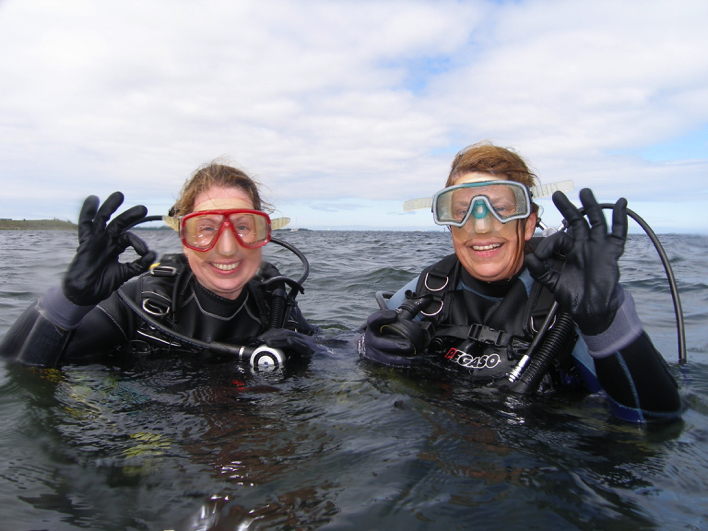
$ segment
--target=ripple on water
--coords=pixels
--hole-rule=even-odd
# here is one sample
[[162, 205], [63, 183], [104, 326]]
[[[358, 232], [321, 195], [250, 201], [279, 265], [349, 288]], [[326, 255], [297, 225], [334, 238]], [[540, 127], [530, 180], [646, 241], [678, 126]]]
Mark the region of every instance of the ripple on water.
[[[116, 356], [103, 365], [68, 366], [61, 371], [37, 372], [3, 366], [0, 375], [0, 414], [4, 420], [0, 444], [0, 511], [8, 528], [87, 529], [197, 529], [211, 516], [213, 528], [307, 529], [328, 528], [385, 529], [431, 529], [473, 526], [485, 529], [527, 529], [529, 525], [558, 529], [680, 529], [705, 527], [708, 418], [708, 335], [705, 330], [708, 265], [708, 237], [662, 236], [677, 276], [686, 315], [689, 364], [680, 368], [671, 363], [688, 406], [682, 424], [644, 429], [612, 421], [600, 396], [526, 399], [477, 391], [445, 374], [379, 369], [360, 361], [351, 344], [330, 337], [326, 352], [286, 373], [253, 375], [230, 363], [174, 357], [124, 359]], [[452, 251], [448, 233], [377, 233], [300, 231], [281, 235], [306, 253], [312, 267], [305, 294], [298, 297], [303, 312], [334, 336], [352, 339], [354, 329], [375, 309], [374, 291], [395, 291], [431, 263]], [[1, 334], [36, 297], [59, 280], [77, 247], [75, 234], [0, 234], [0, 267], [3, 275], [0, 296]], [[623, 280], [634, 295], [639, 312], [653, 340], [671, 358], [675, 343], [673, 311], [662, 269], [647, 239], [631, 236], [623, 262]], [[179, 242], [172, 231], [140, 231], [140, 235], [160, 254], [179, 251]], [[288, 253], [273, 248], [269, 257], [287, 274], [300, 275], [300, 263]]]

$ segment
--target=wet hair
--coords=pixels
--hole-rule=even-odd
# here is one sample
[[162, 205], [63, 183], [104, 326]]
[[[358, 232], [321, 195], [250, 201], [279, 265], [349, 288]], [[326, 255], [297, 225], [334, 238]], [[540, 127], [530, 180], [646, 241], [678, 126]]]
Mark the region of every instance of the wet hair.
[[243, 190], [251, 199], [255, 210], [270, 209], [270, 206], [261, 199], [259, 191], [259, 184], [253, 179], [241, 170], [217, 160], [206, 164], [197, 169], [185, 183], [178, 199], [174, 206], [170, 209], [169, 216], [176, 217], [183, 216], [193, 211], [195, 200], [198, 195], [214, 186], [229, 188], [237, 188]]
[[457, 179], [465, 174], [473, 172], [489, 173], [491, 175], [503, 175], [509, 180], [521, 183], [529, 187], [536, 185], [537, 176], [531, 172], [523, 159], [513, 150], [496, 146], [487, 141], [483, 141], [469, 146], [458, 152], [452, 163], [446, 187], [452, 186]]

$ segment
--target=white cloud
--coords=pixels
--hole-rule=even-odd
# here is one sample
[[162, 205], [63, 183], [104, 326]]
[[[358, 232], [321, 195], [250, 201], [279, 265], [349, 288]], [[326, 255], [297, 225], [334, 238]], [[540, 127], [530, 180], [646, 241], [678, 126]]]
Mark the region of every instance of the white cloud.
[[[704, 200], [708, 145], [701, 160], [649, 162], [629, 154], [699, 130], [708, 123], [708, 41], [703, 26], [708, 10], [704, 2], [473, 2], [164, 1], [118, 2], [7, 0], [0, 4], [0, 168], [3, 181], [2, 217], [74, 217], [79, 198], [92, 192], [104, 197], [116, 188], [153, 209], [167, 209], [187, 176], [203, 162], [225, 154], [266, 183], [278, 205], [358, 205], [359, 218], [411, 220], [410, 216], [384, 216], [371, 209], [430, 194], [442, 186], [453, 152], [482, 138], [519, 149], [545, 183], [570, 178], [607, 198]], [[326, 215], [328, 224], [350, 224], [343, 207]]]

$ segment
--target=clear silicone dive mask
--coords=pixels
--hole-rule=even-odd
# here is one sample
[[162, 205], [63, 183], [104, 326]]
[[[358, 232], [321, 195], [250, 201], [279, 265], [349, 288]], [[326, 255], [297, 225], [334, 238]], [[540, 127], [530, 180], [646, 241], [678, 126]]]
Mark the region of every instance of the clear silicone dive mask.
[[434, 222], [439, 225], [446, 225], [459, 228], [463, 228], [471, 216], [480, 221], [490, 214], [501, 223], [507, 223], [516, 219], [527, 219], [531, 213], [531, 201], [528, 187], [518, 182], [502, 180], [465, 183], [449, 187], [439, 191], [433, 196], [432, 207]]
[[226, 227], [230, 229], [241, 246], [250, 249], [261, 247], [270, 241], [271, 233], [271, 222], [269, 216], [265, 213], [260, 211], [247, 209], [224, 209], [222, 210], [209, 210], [193, 212], [180, 219], [180, 236], [185, 246], [196, 251], [207, 251], [213, 248]]

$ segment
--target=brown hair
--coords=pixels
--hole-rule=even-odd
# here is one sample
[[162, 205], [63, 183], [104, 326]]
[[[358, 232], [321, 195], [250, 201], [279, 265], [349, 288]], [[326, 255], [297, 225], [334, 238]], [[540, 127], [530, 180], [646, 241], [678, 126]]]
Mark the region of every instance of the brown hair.
[[241, 170], [217, 160], [206, 164], [197, 169], [185, 183], [177, 201], [170, 211], [170, 215], [174, 217], [183, 216], [192, 212], [196, 196], [214, 186], [220, 186], [226, 188], [238, 188], [246, 192], [251, 199], [255, 210], [262, 210], [270, 206], [261, 199], [257, 182]]
[[496, 146], [487, 141], [484, 141], [467, 147], [460, 151], [453, 160], [446, 187], [451, 186], [461, 176], [467, 173], [475, 172], [488, 173], [492, 175], [504, 175], [510, 180], [522, 183], [528, 187], [534, 186], [537, 178], [535, 174], [531, 172], [522, 158], [512, 150]]

